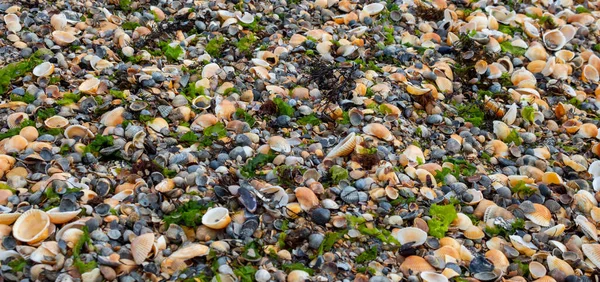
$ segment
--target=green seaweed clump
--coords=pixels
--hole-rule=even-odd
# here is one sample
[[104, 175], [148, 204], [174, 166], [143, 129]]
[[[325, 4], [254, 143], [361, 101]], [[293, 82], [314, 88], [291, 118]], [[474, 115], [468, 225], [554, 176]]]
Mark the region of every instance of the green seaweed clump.
[[217, 36], [210, 40], [208, 42], [205, 47], [205, 51], [210, 55], [213, 57], [220, 57], [221, 50], [224, 43], [225, 43], [225, 39], [221, 36]]
[[534, 119], [535, 109], [531, 106], [527, 106], [522, 109], [521, 114], [523, 118], [531, 123], [535, 122], [534, 121]]
[[95, 155], [98, 155], [101, 149], [112, 146], [114, 144], [114, 140], [113, 136], [107, 135], [109, 136], [97, 135], [93, 141], [83, 149], [84, 153], [91, 153]]
[[522, 141], [518, 133], [514, 128], [510, 133], [503, 141], [508, 144], [512, 143], [511, 142], [518, 146], [522, 145]]
[[11, 272], [15, 273], [23, 271], [24, 267], [27, 265], [27, 261], [23, 258], [15, 258], [7, 264], [11, 269]]
[[485, 114], [478, 106], [474, 105], [466, 105], [460, 104], [462, 105], [457, 105], [457, 110], [459, 115], [467, 122], [471, 122], [474, 126], [478, 127], [482, 125], [484, 118]]
[[443, 238], [448, 230], [449, 225], [451, 224], [453, 220], [457, 218], [457, 213], [453, 205], [441, 205], [433, 204], [430, 208], [429, 213], [432, 219], [427, 222], [429, 227], [429, 235], [439, 238]]
[[376, 259], [378, 255], [377, 247], [376, 246], [372, 246], [371, 248], [361, 253], [356, 257], [355, 261], [358, 263], [362, 263], [372, 261]]
[[202, 204], [196, 201], [189, 201], [181, 205], [174, 211], [164, 216], [164, 220], [167, 226], [171, 224], [176, 224], [185, 226], [190, 227], [195, 227], [201, 225], [202, 223], [201, 221], [204, 214], [212, 204]]
[[247, 265], [236, 269], [234, 269], [234, 274], [238, 277], [239, 277], [241, 282], [251, 282], [255, 280], [254, 278], [255, 274], [258, 271], [251, 265]]
[[253, 158], [247, 161], [246, 165], [242, 166], [240, 170], [240, 172], [244, 177], [248, 178], [255, 177], [256, 175], [256, 170], [257, 170], [267, 164], [272, 162], [276, 156], [273, 152], [270, 152], [266, 154], [259, 153]]
[[277, 97], [272, 101], [276, 104], [277, 108], [277, 113], [280, 115], [286, 115], [292, 117], [294, 116], [294, 108], [283, 100], [282, 98]]
[[331, 178], [335, 184], [339, 183], [340, 181], [348, 178], [349, 177], [349, 173], [348, 170], [338, 165], [335, 165], [331, 167], [329, 171], [331, 175]]
[[35, 67], [43, 62], [40, 58], [44, 53], [49, 52], [47, 49], [40, 49], [34, 53], [30, 58], [17, 62], [11, 63], [0, 69], [0, 94], [5, 94], [9, 89], [12, 81], [32, 71]]
[[313, 113], [312, 114], [305, 116], [299, 119], [298, 119], [297, 123], [301, 125], [305, 125], [309, 124], [313, 126], [317, 126], [321, 124], [322, 123], [320, 119]]
[[510, 53], [511, 54], [517, 56], [523, 56], [527, 50], [524, 48], [514, 46], [508, 41], [503, 41], [500, 45], [502, 52]]
[[87, 226], [82, 227], [83, 234], [76, 243], [73, 249], [73, 255], [74, 259], [73, 264], [78, 270], [80, 274], [82, 274], [90, 271], [97, 267], [96, 261], [85, 262], [79, 257], [82, 249], [84, 245], [92, 245], [91, 239], [89, 233]]
[[310, 275], [312, 275], [314, 274], [314, 270], [309, 268], [302, 263], [298, 262], [297, 263], [283, 264], [282, 265], [283, 270], [287, 272], [290, 272], [294, 270], [301, 270], [306, 272]]
[[527, 184], [523, 181], [518, 181], [514, 186], [510, 188], [514, 195], [515, 194], [529, 196], [535, 193], [536, 190], [527, 186]]

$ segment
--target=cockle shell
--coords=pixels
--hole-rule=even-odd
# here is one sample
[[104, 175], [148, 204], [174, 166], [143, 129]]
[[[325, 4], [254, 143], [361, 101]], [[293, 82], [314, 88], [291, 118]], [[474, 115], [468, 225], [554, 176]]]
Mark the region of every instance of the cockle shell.
[[231, 218], [230, 218], [228, 209], [221, 207], [217, 207], [209, 210], [203, 215], [202, 220], [202, 224], [212, 229], [222, 229], [226, 227], [231, 222]]
[[50, 217], [43, 211], [38, 209], [31, 209], [22, 214], [15, 222], [13, 226], [13, 237], [19, 241], [32, 245], [42, 241], [47, 238], [50, 234], [51, 229], [50, 225], [51, 225]]
[[393, 134], [382, 124], [378, 123], [371, 123], [362, 128], [364, 133], [365, 133], [387, 141], [392, 141], [394, 138]]
[[331, 150], [326, 157], [328, 159], [345, 156], [348, 155], [353, 152], [356, 146], [360, 141], [361, 140], [360, 136], [358, 136], [353, 132], [343, 139], [334, 147]]
[[32, 72], [35, 76], [42, 77], [46, 77], [52, 75], [54, 71], [54, 64], [53, 64], [49, 62], [43, 62], [35, 67]]
[[418, 228], [412, 227], [407, 227], [398, 230], [395, 234], [395, 237], [402, 245], [410, 243], [415, 247], [424, 244], [427, 238], [427, 233], [422, 230]]
[[61, 212], [59, 211], [59, 207], [56, 207], [51, 209], [46, 212], [52, 223], [57, 224], [63, 224], [68, 222], [74, 219], [74, 218], [78, 216], [82, 209], [78, 209], [74, 211], [66, 212]]
[[147, 259], [154, 245], [154, 240], [155, 238], [154, 233], [150, 232], [151, 233], [146, 233], [139, 236], [133, 239], [131, 243], [131, 250], [133, 258], [136, 264], [140, 265]]

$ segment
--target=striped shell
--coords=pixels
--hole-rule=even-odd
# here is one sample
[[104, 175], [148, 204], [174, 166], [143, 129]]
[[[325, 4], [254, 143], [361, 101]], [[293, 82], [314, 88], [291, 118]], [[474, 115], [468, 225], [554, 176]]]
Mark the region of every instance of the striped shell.
[[340, 157], [348, 155], [353, 152], [357, 144], [360, 143], [360, 137], [358, 136], [353, 132], [339, 142], [329, 153], [326, 157], [326, 158], [331, 159], [333, 158]]

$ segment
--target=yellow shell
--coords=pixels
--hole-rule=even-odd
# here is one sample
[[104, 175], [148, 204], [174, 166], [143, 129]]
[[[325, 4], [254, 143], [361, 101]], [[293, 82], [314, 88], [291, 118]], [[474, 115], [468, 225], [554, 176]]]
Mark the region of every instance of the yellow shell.
[[19, 241], [32, 245], [42, 241], [47, 238], [50, 234], [51, 229], [51, 224], [49, 216], [43, 211], [38, 209], [31, 209], [22, 214], [16, 221], [13, 226], [13, 237]]
[[231, 221], [231, 219], [229, 215], [229, 211], [225, 208], [221, 207], [217, 207], [209, 210], [203, 215], [202, 220], [202, 224], [212, 229], [222, 229], [226, 227]]

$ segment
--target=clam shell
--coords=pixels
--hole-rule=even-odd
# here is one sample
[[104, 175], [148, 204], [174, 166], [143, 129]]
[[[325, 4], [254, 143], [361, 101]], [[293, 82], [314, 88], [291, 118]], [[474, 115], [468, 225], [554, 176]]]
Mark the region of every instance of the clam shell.
[[533, 261], [529, 263], [529, 269], [531, 276], [535, 279], [541, 278], [542, 277], [546, 275], [547, 271], [544, 265], [536, 261]]
[[64, 132], [64, 136], [68, 138], [80, 138], [80, 139], [88, 137], [89, 138], [93, 138], [94, 134], [86, 127], [81, 125], [72, 125], [68, 127], [67, 127]]
[[588, 221], [586, 217], [582, 215], [578, 215], [575, 219], [574, 221], [576, 224], [581, 230], [585, 235], [596, 241], [598, 241], [598, 235], [597, 230], [594, 224]]
[[53, 74], [54, 70], [54, 66], [52, 63], [48, 62], [43, 62], [35, 67], [32, 72], [35, 76], [42, 77], [47, 77]]
[[18, 127], [21, 123], [22, 122], [26, 120], [29, 120], [29, 116], [26, 113], [22, 112], [17, 112], [9, 115], [8, 116], [6, 119], [8, 126], [10, 129]]
[[485, 258], [486, 258], [491, 261], [495, 268], [498, 269], [503, 270], [501, 271], [506, 272], [510, 264], [510, 263], [508, 259], [505, 254], [501, 251], [496, 249], [491, 249], [485, 253]]
[[435, 273], [436, 272], [424, 271], [426, 272], [421, 272], [421, 274], [420, 275], [424, 282], [445, 282], [449, 281], [447, 277], [441, 274]]
[[0, 224], [9, 225], [10, 225], [16, 221], [21, 215], [21, 213], [4, 213], [0, 214]]
[[295, 193], [297, 199], [301, 206], [304, 211], [308, 211], [320, 204], [319, 203], [319, 199], [318, 198], [313, 191], [308, 188], [304, 187], [300, 187], [296, 188]]
[[65, 212], [61, 212], [59, 211], [59, 207], [56, 207], [51, 209], [46, 212], [52, 223], [57, 224], [63, 224], [68, 222], [72, 220], [76, 217], [78, 216], [81, 211], [81, 209], [75, 210], [76, 211]]
[[61, 116], [55, 115], [45, 120], [44, 123], [48, 128], [63, 128], [70, 124], [69, 123], [68, 119], [65, 118]]
[[209, 210], [203, 215], [202, 220], [202, 224], [212, 229], [222, 229], [226, 227], [231, 222], [231, 218], [230, 218], [228, 209], [221, 207], [217, 207]]
[[372, 3], [367, 5], [366, 4], [363, 8], [363, 11], [367, 13], [369, 16], [373, 16], [379, 14], [385, 7], [383, 4], [379, 3]]
[[353, 132], [352, 132], [338, 143], [335, 147], [333, 147], [326, 157], [326, 158], [330, 159], [338, 157], [340, 157], [348, 155], [353, 152], [356, 146], [360, 141], [361, 138], [358, 136]]
[[548, 269], [551, 271], [555, 269], [557, 269], [561, 271], [566, 275], [574, 275], [575, 273], [572, 267], [565, 261], [559, 258], [552, 255], [549, 255], [547, 259]]
[[552, 214], [551, 214], [550, 210], [543, 205], [534, 203], [533, 205], [535, 209], [535, 211], [531, 213], [527, 213], [526, 212], [525, 217], [535, 223], [541, 226], [548, 227], [552, 218]]
[[468, 216], [463, 213], [457, 213], [457, 217], [452, 223], [452, 225], [457, 227], [458, 229], [462, 231], [466, 230], [472, 226], [473, 226], [473, 224], [471, 220]]
[[291, 147], [288, 141], [284, 138], [280, 136], [272, 136], [271, 138], [270, 136], [268, 143], [271, 149], [274, 151], [287, 154], [291, 152]]
[[598, 268], [600, 268], [600, 244], [583, 244], [581, 248], [584, 255]]
[[72, 33], [64, 31], [60, 31], [58, 30], [53, 32], [52, 33], [53, 41], [57, 44], [61, 46], [67, 46], [73, 42], [77, 39]]
[[131, 243], [131, 252], [135, 263], [139, 265], [143, 263], [148, 257], [154, 245], [154, 241], [155, 237], [151, 231], [150, 233], [146, 233], [139, 236], [133, 239]]
[[543, 35], [543, 42], [546, 48], [553, 51], [557, 51], [563, 48], [567, 41], [565, 37], [561, 31], [560, 33], [560, 30], [555, 29], [545, 32]]
[[182, 248], [180, 248], [169, 256], [168, 259], [175, 260], [181, 260], [183, 261], [191, 259], [197, 257], [208, 255], [210, 249], [207, 246], [195, 243], [180, 247]]
[[47, 238], [50, 234], [51, 228], [51, 222], [49, 217], [44, 211], [36, 209], [31, 209], [22, 214], [15, 222], [13, 226], [13, 237], [19, 241], [32, 245], [42, 241]]
[[67, 26], [67, 18], [65, 14], [63, 13], [57, 13], [59, 14], [54, 14], [51, 18], [50, 22], [54, 30], [64, 30]]
[[386, 141], [390, 141], [394, 140], [394, 137], [390, 131], [383, 124], [377, 123], [372, 123], [363, 127], [363, 132], [370, 135], [374, 136], [380, 139], [382, 139]]
[[417, 256], [412, 255], [406, 258], [402, 264], [400, 265], [400, 269], [404, 275], [408, 276], [411, 275], [415, 275], [422, 272], [427, 272], [427, 271], [431, 272], [435, 271], [434, 267], [429, 264], [424, 258]]
[[485, 233], [479, 227], [475, 226], [471, 226], [463, 232], [463, 234], [466, 238], [474, 240], [479, 239], [481, 239], [485, 237]]
[[427, 238], [427, 233], [419, 228], [413, 227], [407, 227], [398, 230], [395, 234], [395, 237], [402, 245], [410, 243], [415, 247], [424, 244]]
[[516, 235], [513, 235], [509, 236], [511, 242], [514, 248], [521, 253], [528, 256], [532, 256], [536, 251], [538, 248], [533, 244], [529, 242], [524, 241], [522, 237]]
[[82, 92], [86, 94], [96, 94], [98, 91], [100, 84], [100, 80], [97, 78], [93, 77], [86, 80], [82, 83], [80, 85], [78, 89]]
[[11, 13], [8, 14], [3, 17], [7, 29], [12, 32], [18, 32], [21, 30], [22, 26], [21, 26], [19, 17], [15, 14]]

